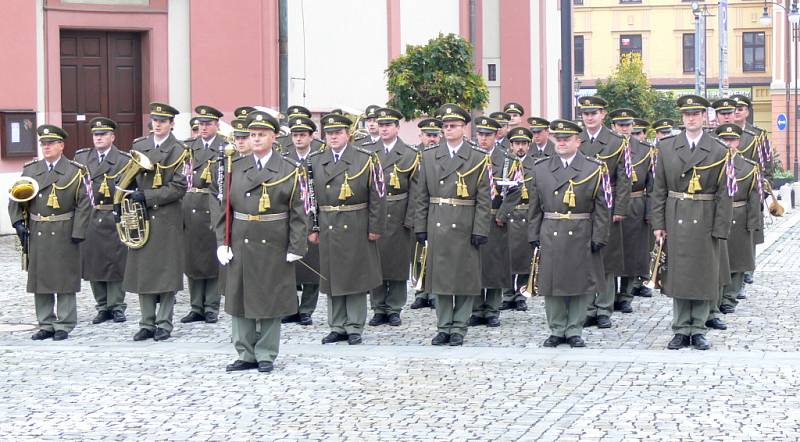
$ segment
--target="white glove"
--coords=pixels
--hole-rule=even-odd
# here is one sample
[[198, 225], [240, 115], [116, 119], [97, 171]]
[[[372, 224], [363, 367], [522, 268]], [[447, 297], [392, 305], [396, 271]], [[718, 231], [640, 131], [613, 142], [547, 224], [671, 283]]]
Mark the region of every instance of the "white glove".
[[232, 249], [228, 246], [222, 246], [218, 247], [216, 252], [218, 260], [223, 267], [230, 262], [233, 258], [233, 254]]
[[301, 259], [303, 257], [302, 256], [287, 252], [286, 259], [287, 262], [294, 262]]

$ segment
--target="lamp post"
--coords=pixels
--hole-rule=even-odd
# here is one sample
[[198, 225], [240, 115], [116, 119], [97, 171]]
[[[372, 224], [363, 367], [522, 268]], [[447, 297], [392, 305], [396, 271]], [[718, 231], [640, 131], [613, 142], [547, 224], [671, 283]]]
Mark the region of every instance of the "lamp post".
[[579, 102], [580, 95], [580, 91], [582, 83], [579, 77], [575, 76], [573, 80], [573, 85], [574, 89], [573, 91], [575, 99], [575, 112], [574, 116], [575, 120], [580, 119]]

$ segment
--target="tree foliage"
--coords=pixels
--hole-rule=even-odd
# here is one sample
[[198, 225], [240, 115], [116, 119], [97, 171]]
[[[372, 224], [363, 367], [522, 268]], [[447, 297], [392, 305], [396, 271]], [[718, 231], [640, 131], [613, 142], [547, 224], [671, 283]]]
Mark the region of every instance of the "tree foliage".
[[438, 107], [446, 103], [455, 103], [467, 109], [481, 109], [488, 103], [488, 88], [483, 78], [475, 73], [472, 44], [455, 34], [444, 35], [440, 33], [438, 37], [432, 39], [425, 45], [408, 45], [405, 54], [392, 61], [386, 71], [387, 77], [387, 89], [390, 95], [387, 105], [401, 112], [408, 119], [416, 118], [424, 114], [433, 115]]
[[657, 119], [664, 118], [671, 118], [680, 122], [680, 115], [677, 110], [674, 96], [671, 92], [667, 93], [658, 91], [653, 88], [644, 72], [641, 57], [638, 53], [628, 53], [623, 55], [620, 62], [610, 77], [606, 81], [600, 80], [597, 85], [597, 95], [603, 97], [608, 103], [608, 109], [613, 110], [619, 108], [629, 108], [635, 111], [640, 117], [652, 122]]

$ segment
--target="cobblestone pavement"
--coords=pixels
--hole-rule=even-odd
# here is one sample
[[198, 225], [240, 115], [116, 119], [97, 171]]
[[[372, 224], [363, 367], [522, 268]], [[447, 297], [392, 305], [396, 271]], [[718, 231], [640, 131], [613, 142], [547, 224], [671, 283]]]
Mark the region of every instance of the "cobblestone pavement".
[[363, 346], [319, 345], [325, 333], [326, 303], [322, 296], [311, 328], [292, 324], [282, 327], [282, 349], [273, 374], [223, 372], [235, 355], [229, 343], [230, 318], [223, 313], [219, 324], [179, 324], [176, 320], [188, 311], [188, 293], [179, 293], [173, 339], [164, 343], [133, 343], [139, 312], [137, 297], [129, 295], [128, 323], [90, 325], [95, 310], [87, 284], [79, 296], [79, 324], [66, 342], [34, 342], [29, 339], [35, 322], [32, 296], [24, 293], [24, 278], [12, 237], [0, 237], [0, 262], [4, 262], [0, 291], [0, 439], [307, 440], [710, 440], [800, 440], [800, 353], [796, 339], [796, 288], [800, 279], [800, 210], [770, 224], [766, 246], [760, 251], [755, 284], [747, 286], [747, 297], [732, 315], [727, 315], [728, 331], [708, 333], [713, 346], [710, 352], [665, 350], [670, 337], [671, 301], [666, 297], [635, 298], [633, 314], [614, 316], [611, 330], [588, 329], [584, 336], [589, 348], [581, 350], [541, 348], [547, 334], [541, 298], [531, 300], [528, 312], [502, 312], [502, 328], [470, 328], [464, 348], [431, 347], [429, 342], [436, 328], [433, 310], [404, 310], [402, 327], [366, 327]]

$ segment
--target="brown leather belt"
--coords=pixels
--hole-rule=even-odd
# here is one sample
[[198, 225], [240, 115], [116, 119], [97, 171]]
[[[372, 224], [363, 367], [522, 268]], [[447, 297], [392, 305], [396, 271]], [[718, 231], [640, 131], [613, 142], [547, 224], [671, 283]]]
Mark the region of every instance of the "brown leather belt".
[[635, 192], [631, 192], [630, 195], [631, 198], [640, 198], [645, 196], [645, 191], [637, 191]]
[[473, 206], [476, 204], [475, 200], [467, 200], [463, 199], [449, 198], [431, 197], [429, 200], [430, 204], [446, 205], [459, 206]]
[[319, 210], [322, 212], [344, 212], [355, 211], [365, 209], [368, 207], [368, 203], [367, 202], [355, 204], [350, 205], [328, 206], [319, 206]]
[[74, 215], [74, 212], [67, 212], [69, 213], [59, 214], [55, 215], [43, 216], [36, 214], [31, 214], [30, 217], [32, 221], [43, 222], [51, 222], [64, 221], [72, 219]]
[[682, 200], [708, 201], [713, 201], [715, 198], [715, 194], [694, 194], [669, 191], [667, 196], [670, 198]]
[[234, 211], [234, 218], [238, 220], [246, 221], [263, 222], [272, 221], [283, 220], [288, 218], [289, 214], [288, 212], [284, 212], [272, 214], [260, 215], [254, 215], [237, 212]]
[[408, 198], [408, 193], [403, 193], [401, 194], [389, 195], [388, 193], [386, 196], [386, 201], [399, 201], [404, 200]]
[[591, 218], [591, 213], [570, 213], [548, 212], [544, 212], [544, 219], [555, 220], [587, 220]]

